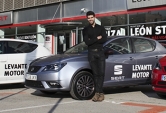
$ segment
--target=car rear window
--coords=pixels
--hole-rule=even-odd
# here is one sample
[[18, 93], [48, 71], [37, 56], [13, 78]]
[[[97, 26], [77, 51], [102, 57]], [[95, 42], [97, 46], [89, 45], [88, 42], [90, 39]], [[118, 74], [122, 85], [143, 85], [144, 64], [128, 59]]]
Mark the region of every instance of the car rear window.
[[29, 53], [35, 50], [38, 46], [37, 44], [28, 43], [24, 42], [10, 41], [6, 41], [7, 49], [7, 53]]
[[135, 52], [139, 53], [144, 52], [149, 52], [154, 50], [155, 48], [154, 42], [153, 44], [152, 41], [145, 39], [137, 38], [133, 38], [135, 39], [131, 39], [133, 40], [133, 44], [135, 49]]

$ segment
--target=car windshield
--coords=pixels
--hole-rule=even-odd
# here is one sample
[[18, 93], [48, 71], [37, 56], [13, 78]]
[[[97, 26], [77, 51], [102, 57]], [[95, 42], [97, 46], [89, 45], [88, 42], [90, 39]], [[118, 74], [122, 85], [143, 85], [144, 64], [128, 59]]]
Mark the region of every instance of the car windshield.
[[84, 53], [88, 51], [88, 46], [84, 43], [86, 42], [82, 42], [70, 48], [66, 51], [65, 50], [64, 54], [77, 54]]

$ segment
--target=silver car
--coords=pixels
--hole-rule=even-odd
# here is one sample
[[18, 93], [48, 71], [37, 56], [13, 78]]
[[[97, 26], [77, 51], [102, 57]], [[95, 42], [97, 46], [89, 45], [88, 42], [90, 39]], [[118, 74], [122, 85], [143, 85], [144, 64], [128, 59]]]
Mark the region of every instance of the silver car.
[[[76, 99], [87, 99], [91, 98], [94, 94], [95, 87], [94, 86], [93, 74], [91, 69], [89, 65], [87, 56], [88, 48], [83, 42], [69, 49], [62, 54], [45, 57], [40, 58], [35, 60], [31, 62], [26, 78], [25, 85], [26, 87], [35, 89], [39, 90], [44, 93], [50, 94], [61, 91], [70, 91], [71, 96]], [[149, 84], [151, 83], [151, 75], [152, 69], [155, 64], [158, 60], [160, 58], [166, 54], [166, 50], [159, 42], [149, 38], [132, 36], [116, 36], [114, 37], [108, 37], [107, 42], [103, 46], [105, 51], [106, 59], [105, 78], [103, 87], [131, 86]]]

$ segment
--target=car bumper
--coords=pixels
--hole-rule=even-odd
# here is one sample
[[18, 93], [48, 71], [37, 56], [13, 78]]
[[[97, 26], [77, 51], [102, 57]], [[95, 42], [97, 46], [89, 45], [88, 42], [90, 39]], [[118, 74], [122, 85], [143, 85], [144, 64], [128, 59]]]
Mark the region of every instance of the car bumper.
[[27, 75], [34, 75], [36, 76], [36, 80], [33, 80], [25, 79], [25, 87], [31, 88], [34, 89], [51, 91], [55, 90], [53, 91], [69, 91], [70, 89], [70, 85], [71, 77], [68, 76], [68, 77], [59, 76], [62, 74], [58, 72], [42, 72], [40, 73], [27, 73]]
[[166, 87], [164, 88], [160, 87], [156, 87], [154, 86], [152, 87], [154, 91], [159, 92], [161, 92], [166, 93]]

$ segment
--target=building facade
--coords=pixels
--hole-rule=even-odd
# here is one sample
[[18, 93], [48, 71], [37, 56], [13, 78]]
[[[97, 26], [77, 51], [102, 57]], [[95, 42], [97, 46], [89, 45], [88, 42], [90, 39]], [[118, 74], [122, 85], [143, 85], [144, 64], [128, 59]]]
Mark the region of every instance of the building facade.
[[46, 44], [54, 54], [60, 53], [80, 42], [83, 40], [82, 33], [82, 28], [88, 24], [85, 15], [87, 11], [91, 10], [95, 12], [97, 17], [96, 22], [102, 25], [106, 28], [108, 36], [121, 35], [131, 35], [144, 36], [158, 40], [166, 39], [166, 24], [166, 1], [164, 0], [102, 0], [1, 0], [3, 1], [0, 7], [0, 38], [14, 38], [21, 39], [32, 40], [36, 41], [40, 43]]

